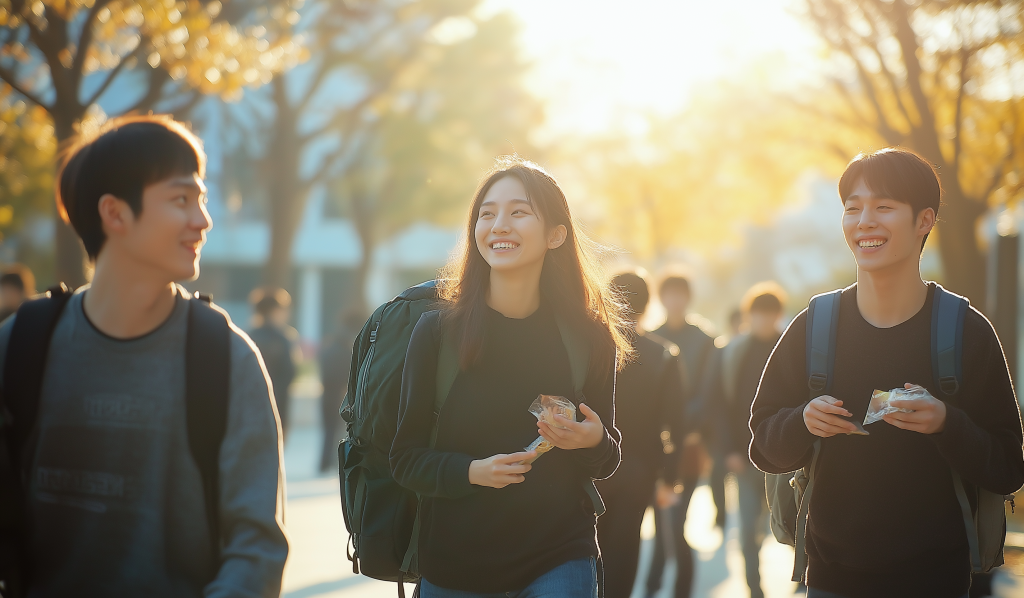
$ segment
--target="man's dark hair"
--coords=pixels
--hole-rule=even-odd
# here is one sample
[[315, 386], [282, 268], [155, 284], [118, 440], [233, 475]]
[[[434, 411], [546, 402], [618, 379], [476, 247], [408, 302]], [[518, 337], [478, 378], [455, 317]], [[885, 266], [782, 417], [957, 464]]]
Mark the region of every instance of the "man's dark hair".
[[31, 271], [28, 267], [18, 264], [12, 264], [3, 269], [3, 272], [0, 276], [0, 287], [6, 286], [15, 288], [26, 294], [33, 294], [35, 291], [35, 279]]
[[639, 274], [635, 272], [627, 272], [615, 276], [612, 280], [612, 286], [620, 292], [622, 297], [627, 303], [631, 311], [637, 316], [641, 315], [646, 311], [650, 298], [649, 286], [644, 278]]
[[276, 309], [289, 307], [291, 303], [291, 299], [290, 295], [286, 290], [276, 287], [269, 287], [265, 288], [258, 288], [252, 291], [250, 295], [250, 303], [253, 307], [254, 311], [261, 316], [265, 317]]
[[[886, 148], [873, 152], [859, 154], [849, 163], [839, 182], [839, 195], [844, 204], [861, 177], [868, 188], [876, 197], [883, 197], [911, 205], [915, 219], [924, 209], [932, 208], [937, 219], [941, 202], [942, 189], [939, 177], [932, 164], [914, 152], [901, 148]], [[926, 233], [922, 245], [927, 241], [928, 235]]]
[[659, 294], [663, 294], [667, 292], [676, 291], [682, 292], [688, 295], [691, 293], [691, 288], [690, 281], [685, 277], [677, 275], [673, 275], [665, 278], [662, 282], [659, 288]]
[[786, 293], [779, 284], [773, 281], [764, 281], [756, 284], [747, 291], [744, 296], [741, 309], [746, 313], [757, 312], [779, 314], [783, 312], [787, 297]]
[[96, 134], [80, 136], [69, 148], [58, 176], [57, 205], [62, 218], [72, 226], [81, 239], [90, 258], [95, 259], [106, 239], [98, 209], [99, 199], [106, 194], [110, 194], [126, 202], [137, 217], [142, 211], [142, 197], [145, 187], [175, 176], [187, 176], [197, 173], [201, 178], [205, 176], [206, 157], [199, 139], [181, 123], [166, 115], [150, 115], [112, 118]]

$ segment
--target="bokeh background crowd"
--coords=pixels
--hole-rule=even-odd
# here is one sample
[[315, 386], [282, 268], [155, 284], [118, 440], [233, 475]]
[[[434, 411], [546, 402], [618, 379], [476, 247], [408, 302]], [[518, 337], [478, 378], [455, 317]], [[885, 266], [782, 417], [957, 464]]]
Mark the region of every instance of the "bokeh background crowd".
[[[744, 290], [760, 280], [776, 280], [788, 291], [790, 317], [814, 294], [854, 282], [855, 267], [840, 233], [836, 177], [856, 153], [894, 144], [912, 148], [938, 166], [945, 192], [941, 223], [923, 253], [923, 274], [970, 298], [996, 325], [1014, 374], [1019, 370], [1019, 225], [1024, 193], [1024, 2], [1011, 0], [595, 0], [13, 0], [0, 0], [0, 266], [25, 265], [34, 272], [37, 291], [56, 283], [83, 284], [90, 275], [77, 239], [55, 211], [54, 176], [62, 143], [118, 114], [155, 111], [191, 122], [210, 156], [207, 181], [214, 226], [202, 255], [202, 275], [189, 286], [210, 293], [245, 329], [255, 325], [253, 290], [282, 287], [289, 295], [264, 304], [266, 317], [289, 323], [300, 350], [287, 449], [293, 503], [331, 500], [330, 477], [318, 477], [322, 445], [315, 429], [323, 387], [344, 382], [344, 349], [373, 307], [410, 285], [432, 278], [453, 249], [471, 192], [496, 155], [515, 153], [543, 164], [559, 179], [585, 228], [608, 247], [608, 270], [642, 266], [654, 276], [683, 270], [693, 282], [692, 312], [723, 334]], [[343, 576], [343, 528], [335, 536], [297, 545], [285, 584], [289, 596], [374, 595], [370, 585]], [[322, 506], [291, 510], [300, 537], [304, 517], [337, 527], [341, 517]], [[648, 328], [659, 326], [665, 313], [656, 303], [647, 315]], [[727, 590], [705, 583], [706, 592], [729, 597]]]

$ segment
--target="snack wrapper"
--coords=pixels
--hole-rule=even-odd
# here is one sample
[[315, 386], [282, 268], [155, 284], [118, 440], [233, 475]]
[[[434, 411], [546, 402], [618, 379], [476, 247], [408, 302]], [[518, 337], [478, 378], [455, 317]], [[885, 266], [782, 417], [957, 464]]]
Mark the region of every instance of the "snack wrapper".
[[931, 396], [925, 388], [919, 386], [915, 386], [909, 389], [898, 388], [888, 391], [874, 390], [864, 420], [864, 426], [882, 420], [885, 415], [898, 412], [909, 413], [914, 410], [900, 408], [891, 404], [893, 400], [911, 399], [922, 398]]
[[[555, 415], [559, 415], [575, 422], [576, 406], [565, 397], [548, 395], [539, 395], [531, 405], [529, 410], [539, 421], [543, 421], [554, 427], [565, 429], [564, 426], [558, 425]], [[537, 456], [532, 459], [521, 462], [523, 463], [532, 463], [541, 455], [551, 450], [555, 446], [540, 436], [523, 450], [528, 451], [536, 451]]]

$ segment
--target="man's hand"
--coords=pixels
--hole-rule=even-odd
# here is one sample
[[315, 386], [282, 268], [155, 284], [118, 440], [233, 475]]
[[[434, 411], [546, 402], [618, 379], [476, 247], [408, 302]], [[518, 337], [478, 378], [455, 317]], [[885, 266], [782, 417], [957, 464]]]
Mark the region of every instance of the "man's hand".
[[842, 408], [843, 401], [827, 395], [823, 395], [810, 401], [803, 411], [803, 419], [806, 427], [813, 435], [823, 438], [827, 438], [839, 434], [846, 434], [856, 430], [856, 426], [851, 422], [841, 418], [852, 416], [850, 412]]
[[[899, 399], [891, 400], [889, 404], [894, 407], [914, 410], [910, 413], [897, 412], [888, 414], [883, 417], [884, 421], [898, 428], [925, 434], [935, 434], [943, 431], [946, 418], [946, 404], [924, 391], [927, 396], [913, 399]], [[921, 387], [907, 383], [904, 387], [909, 390], [923, 390]]]
[[725, 463], [728, 470], [735, 474], [739, 474], [745, 472], [750, 463], [746, 456], [739, 453], [732, 453], [727, 456]]
[[498, 454], [486, 459], [472, 461], [469, 467], [469, 480], [471, 484], [481, 486], [496, 488], [502, 488], [508, 485], [523, 482], [525, 478], [524, 474], [532, 469], [532, 465], [520, 462], [537, 457], [535, 450], [510, 454]]
[[581, 402], [579, 406], [580, 411], [585, 417], [584, 422], [575, 422], [559, 415], [555, 416], [556, 423], [566, 429], [561, 429], [538, 420], [538, 428], [542, 437], [558, 448], [570, 450], [596, 447], [605, 436], [605, 429], [599, 415]]

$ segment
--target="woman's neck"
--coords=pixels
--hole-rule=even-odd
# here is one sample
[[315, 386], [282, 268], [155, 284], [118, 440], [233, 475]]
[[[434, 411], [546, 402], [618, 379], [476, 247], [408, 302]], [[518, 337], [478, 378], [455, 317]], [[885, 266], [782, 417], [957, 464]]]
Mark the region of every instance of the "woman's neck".
[[520, 319], [527, 318], [540, 308], [540, 268], [535, 272], [502, 272], [491, 269], [489, 279], [489, 287], [486, 298], [487, 305], [507, 318]]
[[133, 268], [131, 264], [116, 264], [106, 260], [98, 260], [92, 283], [83, 298], [83, 307], [90, 322], [102, 333], [115, 338], [128, 339], [144, 335], [159, 327], [170, 315], [174, 309], [176, 289], [173, 283], [153, 279], [152, 272], [145, 268]]
[[858, 271], [857, 298], [858, 308], [863, 318], [872, 325], [878, 328], [890, 328], [909, 320], [921, 310], [927, 298], [927, 286], [920, 276], [919, 265], [911, 259], [904, 264], [896, 264], [889, 268], [874, 272]]

